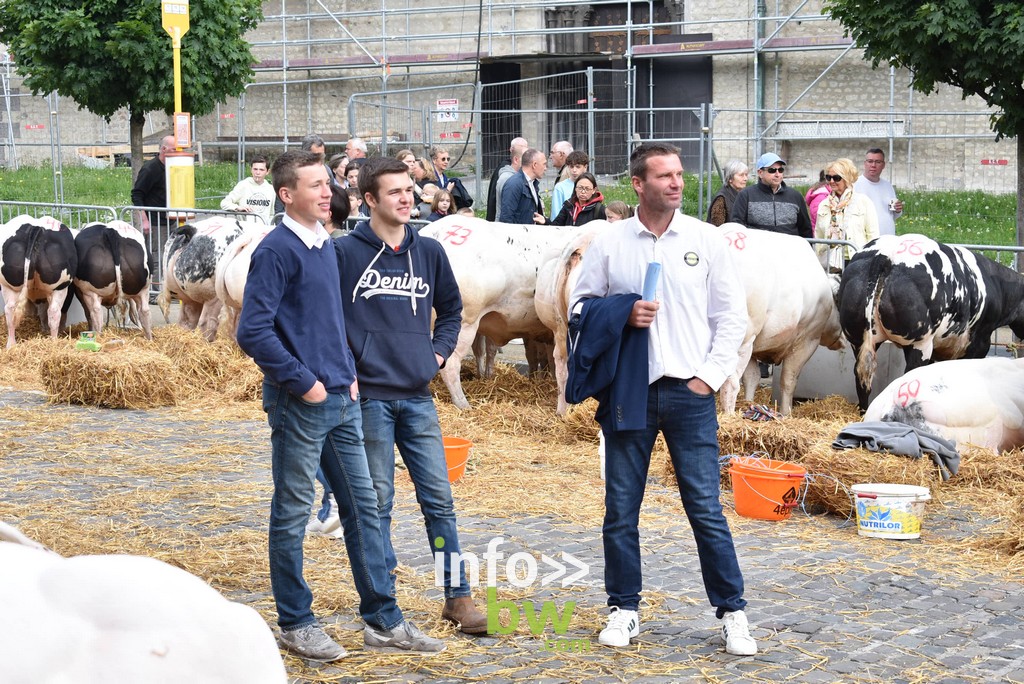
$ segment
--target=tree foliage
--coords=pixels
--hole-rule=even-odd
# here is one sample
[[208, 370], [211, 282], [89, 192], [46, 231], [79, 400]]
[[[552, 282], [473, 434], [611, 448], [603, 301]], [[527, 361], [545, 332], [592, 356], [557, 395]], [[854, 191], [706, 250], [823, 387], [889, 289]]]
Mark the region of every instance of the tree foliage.
[[977, 95], [998, 112], [991, 116], [991, 125], [999, 136], [1020, 137], [1024, 132], [1024, 4], [1017, 0], [825, 0], [824, 11], [840, 22], [876, 68], [883, 61], [912, 71], [912, 88], [924, 93], [934, 92], [937, 82], [962, 88], [964, 96]]
[[[129, 108], [132, 131], [133, 158], [137, 141], [140, 146], [145, 113], [152, 111], [174, 112], [174, 76], [171, 38], [162, 27], [161, 0], [1, 0], [0, 5], [0, 40], [7, 45], [27, 88], [37, 95], [53, 92], [73, 99], [80, 107], [108, 119], [121, 108]], [[260, 0], [190, 0], [190, 30], [182, 39], [181, 56], [182, 102], [184, 110], [198, 116], [208, 114], [228, 97], [239, 95], [252, 78], [254, 58], [244, 35], [263, 19]]]

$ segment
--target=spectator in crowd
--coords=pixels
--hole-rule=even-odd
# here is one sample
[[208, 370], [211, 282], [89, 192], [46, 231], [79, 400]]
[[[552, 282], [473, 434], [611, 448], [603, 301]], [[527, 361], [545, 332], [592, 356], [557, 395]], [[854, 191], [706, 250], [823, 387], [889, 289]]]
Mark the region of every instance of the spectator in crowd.
[[451, 194], [447, 190], [439, 189], [435, 194], [431, 206], [432, 212], [427, 216], [426, 220], [432, 222], [450, 214], [454, 213], [452, 198]]
[[[831, 191], [827, 199], [819, 205], [816, 221], [816, 234], [818, 238], [849, 241], [858, 249], [879, 235], [879, 225], [874, 205], [868, 197], [855, 189], [858, 173], [854, 163], [850, 159], [840, 158], [828, 164], [825, 170], [825, 176]], [[824, 259], [827, 253], [827, 266], [830, 272], [840, 273], [855, 252], [853, 247], [817, 245], [816, 249]]]
[[354, 189], [358, 188], [358, 178], [361, 165], [357, 160], [352, 160], [345, 168], [345, 187]]
[[[630, 178], [639, 201], [637, 216], [598, 232], [581, 263], [579, 278], [571, 295], [571, 334], [577, 343], [572, 355], [594, 359], [604, 349], [618, 361], [604, 365], [607, 374], [578, 375], [601, 365], [570, 361], [569, 389], [603, 396], [596, 414], [606, 441], [605, 513], [603, 529], [604, 573], [610, 616], [598, 639], [601, 645], [624, 648], [639, 634], [643, 562], [638, 525], [654, 443], [660, 431], [667, 444], [683, 506], [696, 541], [697, 554], [707, 596], [721, 623], [727, 653], [748, 656], [758, 652], [744, 613], [744, 583], [731, 533], [720, 502], [720, 472], [715, 393], [736, 369], [736, 357], [747, 327], [746, 296], [726, 244], [710, 225], [680, 212], [684, 181], [679, 148], [661, 143], [644, 143], [630, 154]], [[639, 297], [653, 252], [662, 265], [655, 296], [648, 302]]]
[[[146, 207], [167, 207], [166, 178], [166, 154], [175, 150], [175, 138], [169, 135], [161, 139], [158, 155], [143, 164], [135, 180], [131, 193], [132, 205]], [[138, 210], [137, 215], [142, 231], [147, 238], [148, 250], [148, 262], [151, 276], [155, 283], [160, 275], [160, 250], [168, 236], [168, 221], [167, 212], [154, 209]]]
[[608, 203], [605, 210], [606, 220], [612, 223], [630, 218], [633, 214], [632, 208], [622, 200], [616, 200]]
[[501, 199], [503, 196], [504, 189], [509, 179], [521, 170], [522, 166], [522, 156], [525, 150], [517, 148], [513, 151], [509, 166], [502, 167], [501, 172], [497, 181], [495, 190], [496, 194], [496, 199], [495, 222], [504, 221], [501, 215]]
[[348, 140], [345, 149], [345, 153], [348, 157], [350, 161], [358, 159], [363, 159], [367, 157], [367, 145], [363, 140], [357, 137], [355, 137]]
[[502, 190], [500, 215], [502, 222], [517, 224], [545, 224], [546, 220], [541, 200], [539, 180], [546, 170], [547, 161], [544, 153], [531, 147], [523, 153], [522, 168], [508, 180]]
[[330, 183], [320, 154], [289, 150], [276, 159], [272, 171], [275, 189], [287, 208], [279, 229], [271, 230], [253, 252], [237, 335], [238, 344], [264, 372], [262, 393], [270, 424], [273, 495], [270, 502], [269, 545], [270, 581], [281, 631], [278, 643], [287, 651], [308, 659], [329, 662], [344, 657], [347, 652], [320, 627], [312, 610], [312, 594], [302, 575], [304, 526], [314, 497], [314, 477], [318, 463], [341, 500], [339, 508], [344, 519], [345, 541], [364, 624], [364, 641], [368, 646], [435, 653], [445, 648], [444, 642], [426, 636], [404, 618], [392, 594], [375, 494], [363, 444], [358, 382], [352, 351], [338, 345], [347, 339], [339, 287], [340, 277], [334, 246], [322, 224], [329, 218]]
[[430, 149], [430, 158], [433, 169], [434, 175], [430, 180], [436, 183], [439, 188], [445, 189], [450, 193], [455, 204], [456, 208], [472, 207], [474, 200], [458, 178], [448, 176], [447, 172], [450, 162], [450, 154], [446, 147], [434, 146]]
[[556, 173], [555, 185], [565, 180], [568, 176], [568, 169], [565, 164], [568, 156], [573, 150], [573, 146], [568, 141], [562, 140], [553, 144], [550, 153], [551, 161]]
[[[606, 218], [603, 195], [598, 191], [596, 178], [588, 172], [582, 172], [575, 182], [573, 197], [565, 201], [563, 207], [551, 224], [561, 226], [580, 226], [595, 220], [602, 220]], [[578, 154], [575, 150], [572, 154]]]
[[394, 154], [395, 158], [405, 163], [409, 171], [411, 177], [412, 175], [416, 160], [415, 154], [409, 149], [403, 149]]
[[786, 162], [774, 153], [764, 153], [757, 161], [758, 182], [754, 185], [743, 189], [735, 199], [730, 215], [730, 221], [749, 227], [799, 236], [810, 239], [813, 235], [813, 229], [804, 198], [795, 190], [786, 186], [783, 179]]
[[464, 207], [454, 212], [459, 215], [466, 216], [475, 216], [475, 212], [470, 208]]
[[251, 176], [239, 181], [220, 203], [221, 210], [246, 212], [260, 217], [267, 226], [272, 224], [275, 196], [272, 185], [266, 178], [269, 169], [267, 159], [263, 156], [258, 155], [253, 157], [250, 163]]
[[902, 216], [904, 205], [902, 201], [898, 199], [891, 183], [880, 177], [886, 166], [884, 151], [876, 147], [868, 150], [865, 156], [863, 175], [856, 181], [854, 189], [869, 198], [875, 206], [878, 219], [879, 234], [884, 235], [894, 235], [896, 231], [894, 222]]
[[[413, 194], [406, 167], [396, 159], [378, 158], [367, 163], [360, 180], [360, 190], [371, 213], [371, 220], [360, 223], [353, 232], [335, 243], [340, 279], [341, 301], [360, 385], [360, 400], [367, 462], [377, 495], [377, 505], [384, 536], [384, 548], [394, 596], [397, 561], [390, 534], [394, 494], [396, 445], [411, 478], [426, 528], [430, 554], [439, 554], [434, 564], [443, 576], [445, 602], [440, 615], [468, 634], [485, 634], [489, 618], [474, 606], [460, 551], [457, 523], [440, 426], [429, 384], [454, 350], [461, 326], [462, 302], [459, 289], [444, 249], [436, 240], [424, 239], [408, 223]], [[413, 283], [410, 288], [379, 288], [383, 281]]]
[[333, 179], [332, 183], [340, 187], [344, 188], [344, 172], [349, 160], [346, 154], [336, 154], [331, 156], [328, 162], [328, 166], [333, 174]]
[[[332, 195], [330, 202], [330, 218], [325, 228], [332, 239], [343, 236], [348, 232], [346, 222], [352, 210], [348, 191], [333, 183], [330, 186]], [[319, 471], [319, 477], [323, 479], [322, 471]], [[308, 524], [306, 530], [310, 532]]]
[[420, 203], [417, 208], [420, 216], [426, 218], [433, 210], [432, 206], [435, 195], [441, 189], [433, 183], [426, 183], [422, 189], [420, 197]]
[[712, 200], [708, 209], [707, 222], [718, 227], [727, 222], [733, 205], [738, 194], [747, 187], [747, 182], [749, 175], [749, 169], [744, 163], [738, 160], [728, 161], [723, 169], [724, 183]]
[[509, 159], [504, 165], [500, 165], [495, 169], [490, 178], [487, 199], [487, 205], [485, 219], [488, 221], [497, 221], [498, 201], [499, 193], [497, 189], [497, 185], [500, 177], [506, 172], [510, 175], [519, 169], [513, 167], [513, 161], [517, 155], [521, 158], [522, 152], [529, 147], [528, 142], [523, 137], [517, 137], [512, 139], [509, 150]]
[[811, 186], [805, 195], [805, 202], [808, 204], [809, 214], [813, 221], [816, 221], [817, 213], [819, 207], [822, 201], [830, 195], [831, 191], [828, 181], [825, 178], [825, 169], [819, 171], [819, 178], [818, 182]]
[[588, 171], [589, 163], [589, 156], [584, 152], [575, 150], [567, 155], [563, 168], [568, 168], [568, 177], [555, 185], [552, 195], [550, 216], [552, 220], [558, 215], [567, 200], [572, 200], [576, 181], [584, 172]]

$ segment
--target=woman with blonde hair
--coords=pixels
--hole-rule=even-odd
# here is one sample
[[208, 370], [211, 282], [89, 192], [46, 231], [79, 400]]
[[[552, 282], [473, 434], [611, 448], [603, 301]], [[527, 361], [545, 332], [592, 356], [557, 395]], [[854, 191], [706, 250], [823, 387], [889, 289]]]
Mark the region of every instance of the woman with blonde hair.
[[[873, 202], [864, 193], [855, 193], [853, 187], [859, 175], [854, 163], [849, 158], [841, 158], [829, 163], [825, 169], [825, 179], [830, 189], [830, 195], [819, 204], [815, 225], [815, 236], [821, 239], [845, 240], [851, 243], [858, 249], [879, 236], [878, 219]], [[831, 272], [841, 272], [847, 262], [853, 257], [855, 250], [847, 245], [832, 246], [818, 245], [817, 250], [824, 266]]]

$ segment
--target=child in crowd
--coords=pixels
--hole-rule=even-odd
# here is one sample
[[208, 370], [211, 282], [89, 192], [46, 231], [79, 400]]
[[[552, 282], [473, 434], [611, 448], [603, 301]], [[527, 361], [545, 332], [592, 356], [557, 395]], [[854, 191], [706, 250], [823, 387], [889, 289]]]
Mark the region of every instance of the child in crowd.
[[439, 189], [434, 195], [431, 205], [431, 212], [426, 220], [432, 222], [437, 220], [452, 213], [452, 205], [453, 201], [451, 193], [447, 190]]
[[621, 200], [615, 200], [607, 204], [605, 208], [606, 220], [609, 222], [615, 222], [623, 220], [632, 216], [632, 210], [630, 206]]

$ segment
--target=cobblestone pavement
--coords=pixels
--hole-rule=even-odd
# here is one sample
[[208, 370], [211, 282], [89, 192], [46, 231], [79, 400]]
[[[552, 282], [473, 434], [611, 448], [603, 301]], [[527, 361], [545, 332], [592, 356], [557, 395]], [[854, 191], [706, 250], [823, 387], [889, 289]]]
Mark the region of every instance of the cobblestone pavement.
[[[577, 612], [595, 617], [584, 625], [574, 620], [564, 635], [540, 637], [520, 631], [514, 636], [475, 639], [452, 636], [446, 661], [396, 659], [368, 675], [348, 676], [347, 663], [359, 663], [359, 652], [337, 665], [316, 667], [287, 660], [294, 681], [355, 681], [738, 682], [761, 681], [822, 682], [1024, 682], [1024, 590], [1019, 577], [983, 563], [972, 566], [969, 548], [953, 544], [960, 538], [984, 532], [986, 522], [966, 511], [930, 503], [921, 540], [901, 542], [858, 537], [852, 524], [835, 518], [810, 518], [801, 514], [781, 523], [746, 520], [729, 513], [747, 585], [748, 612], [761, 653], [744, 659], [725, 654], [702, 587], [692, 536], [679, 506], [656, 505], [645, 508], [642, 528], [646, 585], [652, 604], [641, 608], [642, 633], [629, 649], [611, 650], [597, 645], [596, 618], [604, 606], [600, 531], [550, 517], [460, 518], [463, 550], [482, 556], [494, 536], [504, 536], [504, 559], [519, 550], [560, 560], [564, 551], [590, 566], [589, 574], [568, 590], [553, 584], [531, 593], [534, 602], [550, 599], [562, 610], [568, 598], [580, 602]], [[189, 420], [180, 412], [141, 412], [47, 405], [41, 393], [0, 389], [0, 434], [10, 434], [18, 421], [8, 408], [55, 416], [54, 425], [0, 446], [0, 513], [31, 510], [33, 503], [70, 495], [87, 499], [101, 489], [104, 496], [146, 485], [138, 480], [121, 483], [56, 472], [51, 463], [24, 458], [27, 453], [43, 454], [85, 432], [107, 431], [112, 435], [143, 434], [139, 442], [169, 460], [183, 458], [182, 453], [239, 453], [244, 467], [232, 477], [261, 484], [264, 495], [270, 479], [264, 456], [269, 434], [264, 421], [245, 420], [220, 433], [206, 432], [201, 415]], [[405, 486], [398, 493], [394, 539], [399, 558], [418, 573], [433, 574], [414, 494]], [[265, 531], [266, 499], [234, 513], [239, 525]], [[231, 597], [248, 603], [266, 602], [269, 584]], [[156, 509], [147, 520], [154, 528], [172, 524], [164, 511]], [[195, 493], [196, 505], [208, 501], [202, 492]], [[662, 487], [652, 480], [649, 492]]]

